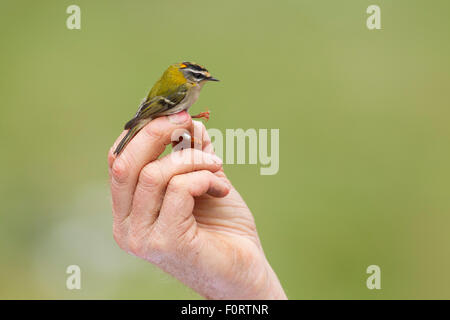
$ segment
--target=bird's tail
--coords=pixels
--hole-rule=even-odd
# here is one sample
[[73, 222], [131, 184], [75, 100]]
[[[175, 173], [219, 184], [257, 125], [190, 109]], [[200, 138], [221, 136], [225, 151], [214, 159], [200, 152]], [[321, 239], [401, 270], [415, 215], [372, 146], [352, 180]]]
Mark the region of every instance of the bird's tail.
[[138, 123], [136, 124], [128, 130], [127, 134], [124, 137], [120, 142], [116, 148], [114, 152], [114, 154], [119, 155], [123, 150], [126, 146], [131, 140], [138, 132], [143, 126], [143, 124], [142, 123]]

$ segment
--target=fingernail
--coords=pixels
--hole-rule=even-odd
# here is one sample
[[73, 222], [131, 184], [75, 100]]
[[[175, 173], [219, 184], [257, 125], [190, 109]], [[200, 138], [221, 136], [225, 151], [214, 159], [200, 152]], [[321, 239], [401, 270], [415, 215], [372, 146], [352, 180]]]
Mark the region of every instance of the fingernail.
[[189, 119], [189, 115], [188, 114], [186, 111], [184, 111], [171, 115], [168, 116], [169, 121], [173, 124], [178, 124], [176, 125], [182, 124], [185, 122]]

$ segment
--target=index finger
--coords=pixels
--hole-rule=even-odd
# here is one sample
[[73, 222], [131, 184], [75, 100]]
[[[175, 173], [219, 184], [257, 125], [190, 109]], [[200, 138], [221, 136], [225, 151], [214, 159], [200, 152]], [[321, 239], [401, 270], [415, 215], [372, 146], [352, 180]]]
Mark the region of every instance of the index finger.
[[150, 162], [158, 158], [165, 148], [171, 141], [171, 135], [174, 130], [181, 129], [186, 129], [190, 130], [192, 125], [192, 120], [188, 113], [184, 111], [173, 115], [162, 117], [153, 120], [138, 132], [125, 148], [119, 156], [114, 155], [112, 151], [119, 142], [124, 133], [117, 139], [113, 147], [110, 151], [108, 158], [110, 164], [111, 190], [113, 202], [113, 210], [116, 218], [121, 220], [127, 216], [131, 208], [132, 200], [139, 174], [143, 167]]

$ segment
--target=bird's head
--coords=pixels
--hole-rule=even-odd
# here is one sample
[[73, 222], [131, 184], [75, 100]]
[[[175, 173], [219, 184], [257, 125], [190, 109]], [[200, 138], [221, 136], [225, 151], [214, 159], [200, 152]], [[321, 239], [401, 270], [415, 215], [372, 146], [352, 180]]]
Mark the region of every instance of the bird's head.
[[179, 64], [179, 71], [181, 71], [187, 81], [195, 83], [204, 83], [207, 81], [219, 81], [219, 80], [211, 76], [207, 69], [195, 63], [191, 62], [184, 62]]

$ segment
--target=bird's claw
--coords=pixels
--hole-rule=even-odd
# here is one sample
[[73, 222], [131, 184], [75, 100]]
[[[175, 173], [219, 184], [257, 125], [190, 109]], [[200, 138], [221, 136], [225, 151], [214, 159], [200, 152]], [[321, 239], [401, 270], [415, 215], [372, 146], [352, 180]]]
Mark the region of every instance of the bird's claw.
[[206, 119], [207, 122], [210, 118], [210, 111], [208, 109], [204, 112], [202, 112], [196, 115], [193, 115], [192, 118], [202, 118]]

